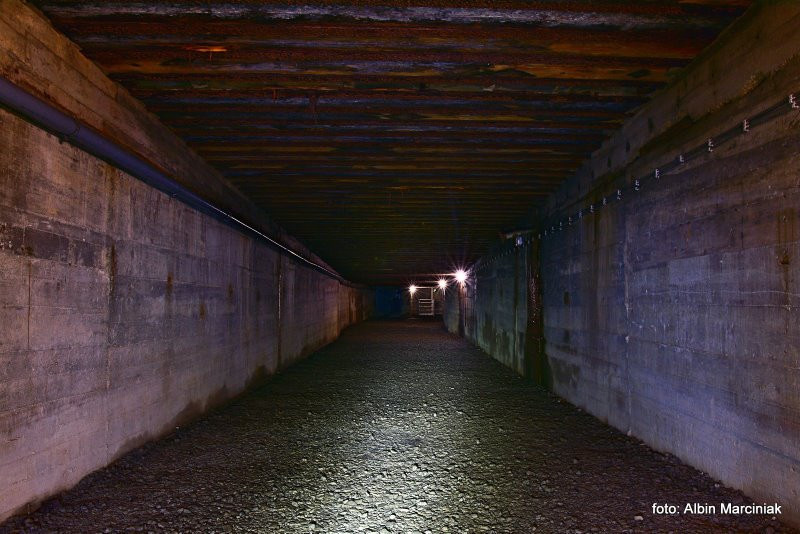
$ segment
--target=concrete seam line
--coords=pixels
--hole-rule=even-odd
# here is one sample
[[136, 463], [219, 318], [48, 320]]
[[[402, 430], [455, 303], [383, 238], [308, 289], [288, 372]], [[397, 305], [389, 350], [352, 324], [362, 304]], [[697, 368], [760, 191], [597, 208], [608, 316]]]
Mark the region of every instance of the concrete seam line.
[[185, 188], [141, 158], [129, 152], [86, 125], [62, 112], [3, 77], [0, 77], [0, 105], [65, 141], [108, 163], [197, 210], [224, 222], [246, 234], [256, 237], [287, 254], [296, 260], [348, 286], [355, 286], [335, 272], [306, 258], [302, 255], [265, 234], [254, 227]]

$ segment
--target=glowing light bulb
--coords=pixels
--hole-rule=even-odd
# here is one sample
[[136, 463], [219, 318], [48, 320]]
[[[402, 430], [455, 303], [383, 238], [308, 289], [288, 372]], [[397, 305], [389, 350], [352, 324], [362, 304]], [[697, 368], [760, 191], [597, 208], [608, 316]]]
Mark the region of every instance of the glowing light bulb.
[[410, 285], [408, 289], [410, 294], [413, 295], [417, 290], [417, 286], [412, 284], [413, 285]]
[[454, 276], [457, 282], [462, 285], [466, 282], [467, 278], [467, 273], [462, 269], [458, 269], [454, 274]]
[[448, 285], [446, 280], [444, 279], [439, 279], [438, 282], [438, 287], [443, 290], [444, 289], [446, 289], [447, 285]]

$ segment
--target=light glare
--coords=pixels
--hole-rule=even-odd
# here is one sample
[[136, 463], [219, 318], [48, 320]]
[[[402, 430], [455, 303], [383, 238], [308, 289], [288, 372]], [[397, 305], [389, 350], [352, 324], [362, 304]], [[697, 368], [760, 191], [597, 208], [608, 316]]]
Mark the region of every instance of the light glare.
[[410, 285], [408, 289], [410, 294], [413, 295], [417, 290], [417, 286], [412, 284], [413, 285]]
[[458, 269], [454, 274], [455, 279], [458, 283], [463, 285], [466, 282], [467, 278], [467, 273], [462, 269]]
[[441, 289], [446, 289], [447, 285], [448, 285], [446, 280], [444, 279], [439, 279], [438, 282], [438, 287]]

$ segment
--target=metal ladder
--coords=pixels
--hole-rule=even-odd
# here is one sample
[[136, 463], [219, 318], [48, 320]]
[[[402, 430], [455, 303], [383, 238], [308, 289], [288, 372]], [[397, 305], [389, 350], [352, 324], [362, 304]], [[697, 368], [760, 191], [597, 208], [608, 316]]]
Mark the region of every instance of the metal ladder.
[[434, 316], [434, 303], [433, 299], [429, 299], [419, 298], [418, 301], [418, 315], [423, 316]]

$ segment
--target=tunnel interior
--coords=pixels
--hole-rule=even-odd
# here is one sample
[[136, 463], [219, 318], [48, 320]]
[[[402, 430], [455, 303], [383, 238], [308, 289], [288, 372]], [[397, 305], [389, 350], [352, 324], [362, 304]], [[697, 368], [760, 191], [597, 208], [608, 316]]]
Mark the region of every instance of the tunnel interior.
[[372, 1], [337, 2], [0, 0], [0, 338], [0, 532], [78, 531], [495, 532], [792, 532], [800, 526], [800, 348], [798, 275], [800, 175], [800, 4], [793, 1], [710, 0]]

